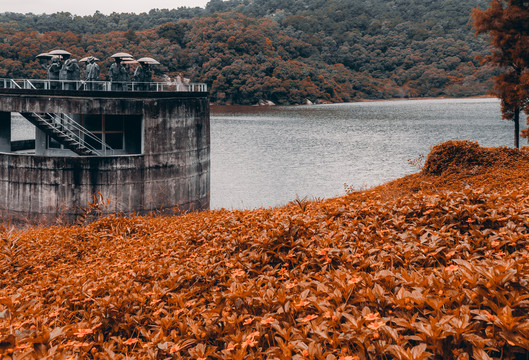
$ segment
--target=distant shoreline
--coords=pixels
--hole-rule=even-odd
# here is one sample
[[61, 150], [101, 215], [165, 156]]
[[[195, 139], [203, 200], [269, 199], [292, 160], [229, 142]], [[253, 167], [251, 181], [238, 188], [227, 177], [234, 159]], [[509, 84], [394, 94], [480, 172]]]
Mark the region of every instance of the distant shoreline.
[[480, 96], [458, 97], [450, 97], [446, 96], [436, 97], [418, 97], [402, 98], [380, 99], [365, 99], [354, 101], [351, 102], [367, 102], [388, 101], [392, 101], [415, 100], [439, 100], [462, 99], [479, 99], [496, 98], [496, 97], [488, 95], [478, 95]]
[[343, 102], [336, 102], [338, 103], [329, 102], [317, 104], [318, 103], [310, 104], [302, 104], [280, 105], [252, 105], [230, 104], [232, 105], [225, 104], [221, 105], [212, 103], [210, 105], [212, 108], [217, 107], [217, 108], [226, 107], [240, 107], [259, 108], [263, 108], [295, 106], [313, 106], [322, 105], [343, 104], [352, 103], [375, 102], [384, 102], [416, 100], [446, 100], [477, 99], [495, 99], [496, 97], [488, 95], [478, 95], [480, 96], [458, 97], [419, 97], [401, 98], [379, 99], [361, 99], [353, 101]]

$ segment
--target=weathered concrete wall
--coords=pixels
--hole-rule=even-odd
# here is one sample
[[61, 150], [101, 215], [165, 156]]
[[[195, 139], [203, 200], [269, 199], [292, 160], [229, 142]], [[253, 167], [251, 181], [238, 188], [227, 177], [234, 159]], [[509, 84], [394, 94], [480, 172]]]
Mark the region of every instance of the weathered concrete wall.
[[210, 167], [209, 106], [207, 95], [182, 97], [110, 99], [76, 98], [74, 107], [69, 99], [49, 101], [12, 98], [0, 97], [0, 111], [25, 111], [83, 113], [89, 109], [95, 113], [129, 114], [138, 116], [138, 107], [143, 118], [144, 127], [143, 154], [106, 157], [37, 156], [0, 153], [0, 220], [19, 220], [27, 218], [40, 221], [48, 221], [57, 218], [72, 219], [86, 209], [97, 195], [110, 200], [103, 210], [108, 213], [116, 211], [145, 213], [150, 211], [177, 208], [181, 210], [209, 208]]
[[142, 114], [143, 110], [143, 99], [131, 97], [137, 93], [130, 93], [130, 97], [118, 98], [111, 98], [107, 97], [95, 98], [91, 98], [80, 96], [73, 96], [69, 95], [59, 96], [56, 95], [52, 96], [41, 95], [40, 93], [45, 91], [29, 91], [18, 93], [6, 92], [10, 89], [0, 89], [0, 111], [20, 112], [53, 113], [80, 114], [111, 114], [134, 115]]

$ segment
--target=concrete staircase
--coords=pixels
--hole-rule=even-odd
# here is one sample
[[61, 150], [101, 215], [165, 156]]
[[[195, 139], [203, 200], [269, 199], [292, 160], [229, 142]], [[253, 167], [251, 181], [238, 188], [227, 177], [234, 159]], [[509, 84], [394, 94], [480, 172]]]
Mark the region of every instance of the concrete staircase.
[[[22, 113], [20, 114], [38, 128], [61, 144], [66, 148], [82, 156], [86, 156], [103, 155], [109, 152], [114, 152], [111, 148], [66, 114], [54, 114], [46, 113], [42, 114], [32, 113]], [[100, 145], [100, 149], [96, 149], [85, 141], [86, 136], [94, 142]]]

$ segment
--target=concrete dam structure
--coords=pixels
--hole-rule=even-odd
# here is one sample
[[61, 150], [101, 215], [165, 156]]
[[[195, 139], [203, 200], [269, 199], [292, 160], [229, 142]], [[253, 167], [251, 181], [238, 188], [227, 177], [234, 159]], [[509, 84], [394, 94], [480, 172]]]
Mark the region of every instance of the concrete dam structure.
[[[208, 209], [210, 198], [210, 126], [208, 92], [204, 85], [197, 84], [178, 91], [166, 88], [162, 91], [107, 91], [102, 87], [98, 90], [72, 90], [52, 89], [44, 82], [40, 87], [30, 82], [31, 86], [21, 82], [0, 80], [0, 221], [26, 221], [51, 222], [58, 218], [72, 220], [81, 214], [96, 201], [104, 201], [102, 212], [148, 213], [154, 211], [180, 211]], [[35, 127], [35, 141], [11, 141], [12, 113], [19, 113]]]

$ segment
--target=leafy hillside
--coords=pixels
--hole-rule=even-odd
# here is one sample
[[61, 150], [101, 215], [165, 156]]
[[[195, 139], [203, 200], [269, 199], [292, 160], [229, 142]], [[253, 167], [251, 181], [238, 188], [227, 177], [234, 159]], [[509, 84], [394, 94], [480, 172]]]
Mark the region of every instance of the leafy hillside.
[[180, 71], [195, 81], [207, 82], [211, 87], [212, 101], [219, 103], [254, 104], [262, 99], [284, 104], [323, 101], [337, 102], [365, 98], [413, 97], [422, 96], [464, 96], [485, 94], [490, 86], [491, 69], [479, 67], [476, 57], [487, 53], [487, 47], [483, 40], [475, 37], [469, 24], [471, 8], [487, 5], [485, 0], [444, 0], [432, 2], [413, 0], [376, 0], [367, 2], [358, 0], [265, 1], [261, 0], [212, 0], [205, 9], [154, 10], [139, 15], [122, 13], [105, 16], [99, 13], [82, 17], [64, 13], [45, 15], [0, 13], [0, 34], [3, 38], [0, 48], [0, 76], [26, 76], [40, 73], [34, 63], [26, 65], [37, 53], [63, 46], [80, 57], [90, 53], [106, 60], [113, 50], [125, 50], [139, 56], [152, 56], [161, 60], [163, 66], [158, 68], [158, 75], [165, 73], [172, 77]]
[[527, 301], [529, 242], [529, 155], [509, 148], [487, 149], [468, 142], [450, 142], [436, 146], [428, 158], [424, 171], [365, 192], [356, 192], [332, 200], [296, 201], [284, 207], [246, 211], [218, 210], [172, 217], [106, 217], [89, 224], [18, 230], [0, 229], [0, 357], [8, 359], [36, 358], [123, 359], [283, 359], [308, 360], [413, 359], [524, 359], [529, 351], [529, 306]]

